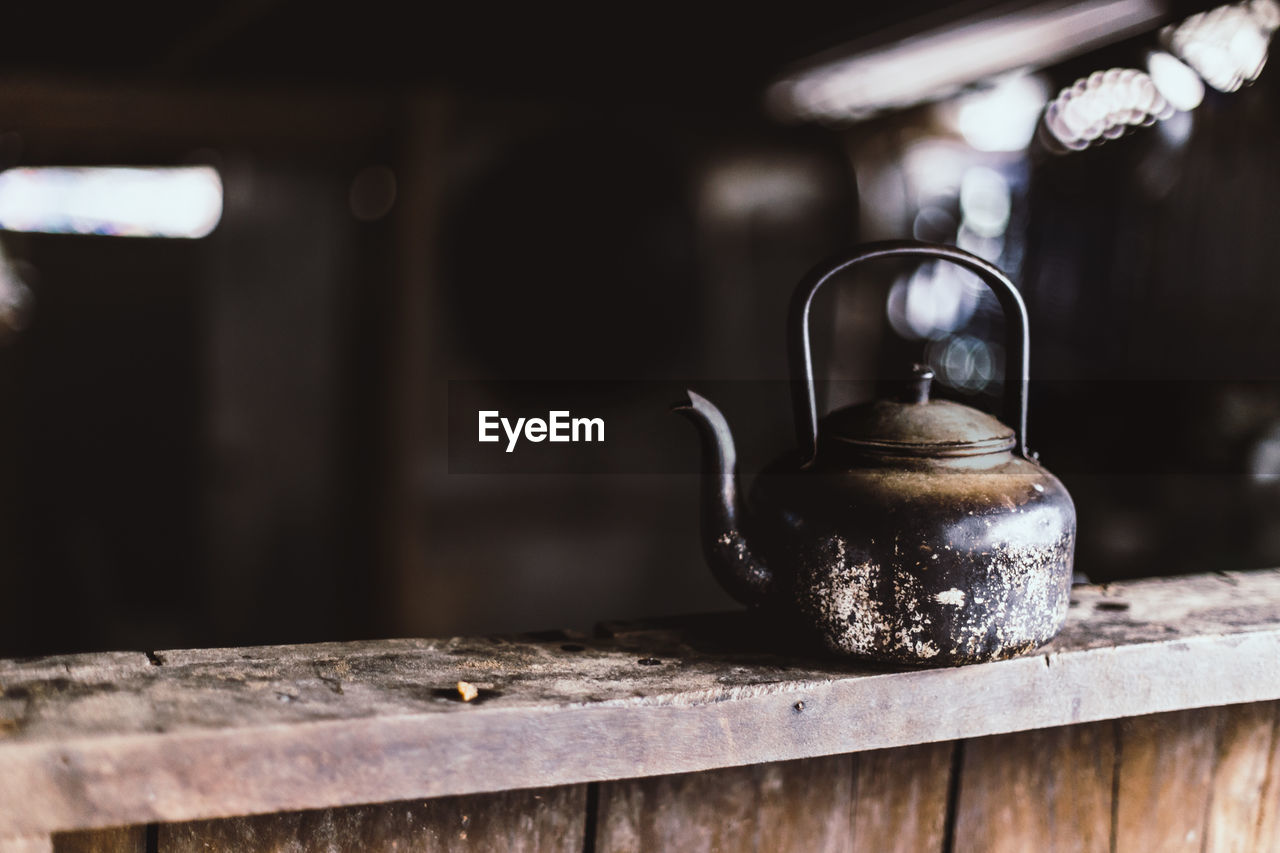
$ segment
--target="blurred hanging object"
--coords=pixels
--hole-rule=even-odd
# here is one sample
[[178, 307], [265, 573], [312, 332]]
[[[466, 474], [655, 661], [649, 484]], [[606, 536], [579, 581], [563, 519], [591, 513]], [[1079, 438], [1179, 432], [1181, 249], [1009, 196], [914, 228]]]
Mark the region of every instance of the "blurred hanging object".
[[[973, 14], [955, 16], [936, 26], [910, 33], [881, 33], [819, 55], [779, 77], [766, 91], [766, 104], [779, 119], [853, 123], [890, 111], [948, 99], [943, 116], [976, 151], [1013, 152], [1023, 150], [1033, 136], [1055, 153], [1077, 152], [1198, 107], [1206, 84], [1221, 92], [1232, 92], [1257, 79], [1266, 63], [1271, 36], [1280, 26], [1280, 0], [1245, 0], [1196, 14], [1154, 33], [1155, 28], [1169, 20], [1173, 9], [1159, 0], [1096, 0], [1092, 2], [1044, 2], [1026, 6], [998, 6]], [[1064, 89], [1046, 105], [1040, 77], [1026, 73], [1145, 32], [1151, 43], [1144, 70], [1120, 67], [1097, 71]]]
[[8, 343], [27, 327], [30, 321], [34, 301], [32, 292], [24, 280], [18, 267], [0, 241], [0, 344]]
[[1150, 51], [1147, 57], [1147, 69], [1153, 83], [1162, 96], [1177, 110], [1185, 113], [1199, 106], [1204, 97], [1205, 89], [1202, 79], [1196, 72], [1173, 56], [1165, 51]]
[[1037, 136], [1048, 150], [1058, 153], [1077, 151], [1120, 137], [1135, 127], [1152, 125], [1198, 107], [1204, 99], [1205, 83], [1226, 94], [1256, 80], [1265, 66], [1272, 34], [1280, 27], [1280, 5], [1274, 0], [1251, 0], [1199, 13], [1161, 31], [1159, 40], [1166, 49], [1147, 52], [1147, 72], [1129, 68], [1098, 71], [1062, 90], [1045, 109]]
[[[1047, 2], [1031, 4], [1002, 4], [969, 15], [955, 16], [937, 26], [902, 37], [903, 33], [881, 33], [819, 55], [779, 78], [766, 92], [766, 102], [771, 111], [782, 119], [853, 122], [887, 111], [946, 98], [979, 81], [991, 80], [1018, 70], [1042, 68], [1155, 27], [1169, 18], [1167, 4], [1158, 0], [1087, 0], [1083, 2]], [[1010, 144], [1002, 139], [988, 143], [999, 147]]]
[[968, 92], [952, 100], [943, 102], [936, 107], [945, 122], [956, 129], [973, 150], [984, 152], [1018, 152], [1024, 150], [1033, 139], [1041, 112], [1050, 94], [1049, 84], [1043, 75], [1014, 72], [991, 81], [991, 85]]
[[1168, 27], [1161, 31], [1161, 41], [1170, 51], [1193, 69], [1211, 86], [1221, 92], [1232, 92], [1257, 79], [1266, 63], [1271, 36], [1280, 25], [1280, 6], [1273, 0], [1253, 0], [1243, 3], [1223, 6], [1188, 18], [1176, 26]]
[[1106, 71], [1098, 71], [1063, 90], [1046, 108], [1041, 126], [1040, 139], [1050, 149], [1058, 152], [1083, 150], [1091, 145], [1118, 138], [1134, 127], [1152, 125], [1157, 120], [1171, 116], [1174, 110], [1147, 73], [1131, 68], [1113, 68]]

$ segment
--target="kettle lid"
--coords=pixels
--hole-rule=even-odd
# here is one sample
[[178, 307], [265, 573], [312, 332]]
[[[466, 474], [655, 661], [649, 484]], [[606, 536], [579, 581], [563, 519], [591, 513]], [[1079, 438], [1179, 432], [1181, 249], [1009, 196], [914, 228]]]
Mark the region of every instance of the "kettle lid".
[[900, 399], [882, 399], [837, 410], [824, 417], [819, 436], [873, 455], [932, 457], [974, 456], [1010, 450], [1016, 445], [1015, 431], [994, 417], [971, 407], [947, 400], [930, 400], [929, 395], [934, 372], [926, 366], [916, 365], [905, 392]]

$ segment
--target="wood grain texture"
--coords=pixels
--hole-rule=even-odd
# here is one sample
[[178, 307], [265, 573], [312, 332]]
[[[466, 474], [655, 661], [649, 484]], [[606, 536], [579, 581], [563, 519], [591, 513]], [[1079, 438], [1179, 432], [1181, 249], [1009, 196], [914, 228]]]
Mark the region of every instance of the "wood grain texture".
[[586, 811], [586, 785], [492, 794], [194, 822], [160, 826], [158, 853], [203, 853], [210, 850], [309, 853], [313, 851], [360, 851], [370, 853], [413, 850], [447, 851], [510, 851], [514, 853], [579, 853], [583, 848]]
[[1217, 760], [1213, 771], [1204, 850], [1208, 853], [1249, 853], [1274, 849], [1280, 843], [1274, 825], [1269, 825], [1268, 815], [1274, 817], [1279, 792], [1271, 782], [1274, 758], [1277, 722], [1280, 717], [1280, 703], [1272, 702], [1223, 707], [1220, 711], [1220, 731]]
[[1116, 850], [1121, 851], [1200, 851], [1204, 845], [1222, 713], [1221, 709], [1213, 708], [1140, 717], [1119, 722], [1119, 768], [1116, 788], [1115, 817]]
[[1267, 763], [1266, 775], [1260, 793], [1260, 804], [1255, 838], [1257, 850], [1261, 853], [1280, 853], [1280, 707], [1277, 707], [1276, 716], [1274, 721], [1271, 747]]
[[147, 826], [130, 826], [105, 829], [68, 832], [55, 834], [52, 840], [54, 853], [147, 853]]
[[860, 753], [854, 756], [855, 779], [852, 824], [855, 849], [869, 851], [899, 851], [903, 853], [932, 853], [944, 850], [949, 793], [956, 743], [935, 743]]
[[[1032, 656], [977, 666], [897, 673], [768, 646], [775, 636], [741, 614], [621, 628], [599, 638], [543, 637], [408, 640], [162, 652], [151, 655], [95, 655], [0, 663], [0, 833], [8, 835], [312, 809], [676, 773], [862, 751], [1204, 706], [1280, 699], [1280, 570], [1156, 580], [1076, 590], [1068, 624], [1059, 638]], [[475, 702], [458, 702], [457, 681], [474, 683], [481, 691]]]
[[954, 830], [954, 851], [990, 851], [996, 853], [1032, 850], [1086, 853], [1110, 850], [1116, 735], [1112, 721], [1000, 735], [965, 742]]
[[764, 765], [754, 768], [759, 792], [757, 819], [760, 826], [758, 849], [762, 851], [839, 851], [848, 849], [851, 835], [849, 813], [852, 790], [852, 755], [824, 757]]
[[836, 756], [678, 775], [601, 783], [599, 793], [595, 850], [599, 853], [623, 853], [627, 851], [679, 850], [691, 853], [799, 851], [842, 851], [851, 848], [850, 813], [852, 794], [852, 757]]

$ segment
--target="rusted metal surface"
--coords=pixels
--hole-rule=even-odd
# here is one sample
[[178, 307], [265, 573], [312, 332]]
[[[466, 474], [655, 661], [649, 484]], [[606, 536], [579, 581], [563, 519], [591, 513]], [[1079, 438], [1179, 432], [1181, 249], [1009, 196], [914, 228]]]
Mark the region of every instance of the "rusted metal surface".
[[954, 263], [977, 275], [992, 291], [1001, 305], [1006, 321], [1006, 361], [1007, 367], [1005, 421], [1012, 424], [1016, 436], [1015, 451], [1021, 457], [1030, 457], [1027, 447], [1027, 402], [1030, 342], [1027, 311], [1017, 287], [1000, 269], [984, 259], [955, 247], [911, 241], [885, 241], [863, 245], [852, 252], [818, 264], [799, 284], [793, 294], [788, 322], [788, 340], [794, 411], [802, 467], [809, 467], [819, 450], [819, 430], [809, 325], [810, 312], [815, 295], [837, 276], [856, 266], [889, 258], [915, 258]]
[[[1075, 508], [1064, 486], [1025, 450], [1028, 334], [1025, 311], [1014, 284], [990, 264], [953, 248], [909, 243], [868, 245], [850, 257], [820, 267], [798, 287], [792, 321], [792, 365], [800, 448], [776, 461], [757, 477], [745, 509], [738, 496], [735, 444], [726, 421], [713, 404], [693, 392], [677, 409], [699, 426], [706, 463], [702, 501], [703, 549], [715, 576], [731, 594], [828, 652], [896, 664], [947, 666], [997, 660], [1029, 652], [1054, 637], [1065, 621], [1076, 533]], [[954, 261], [980, 274], [1004, 304], [1010, 327], [1010, 363], [1021, 367], [1020, 377], [1009, 380], [1013, 429], [981, 412], [955, 403], [928, 399], [932, 371], [920, 365], [900, 396], [836, 410], [818, 425], [808, 335], [808, 312], [814, 293], [837, 272], [864, 260], [903, 255]]]
[[786, 526], [773, 526], [769, 554], [793, 555], [789, 561], [775, 560], [794, 578], [787, 593], [808, 625], [816, 627], [826, 648], [833, 651], [908, 664], [949, 665], [993, 660], [1027, 652], [1052, 639], [1064, 622], [1068, 605], [1075, 526], [1070, 498], [1057, 480], [1034, 464], [1003, 453], [1004, 461], [983, 469], [969, 459], [927, 463], [928, 471], [899, 467], [826, 475], [778, 474], [761, 482], [754, 497], [761, 517], [786, 518]]
[[950, 456], [971, 456], [1014, 449], [1014, 431], [986, 413], [951, 401], [930, 399], [932, 370], [916, 365], [916, 378], [904, 383], [905, 387], [899, 391], [900, 399], [883, 399], [838, 410], [825, 417], [822, 422], [821, 439], [833, 444], [826, 449], [826, 456], [846, 450], [846, 457], [858, 452], [877, 458], [911, 456], [931, 458]]

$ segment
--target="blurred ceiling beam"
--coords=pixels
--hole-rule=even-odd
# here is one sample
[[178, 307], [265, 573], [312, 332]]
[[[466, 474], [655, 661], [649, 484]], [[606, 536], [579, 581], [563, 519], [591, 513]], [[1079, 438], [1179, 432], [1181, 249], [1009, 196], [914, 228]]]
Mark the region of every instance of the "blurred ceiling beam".
[[912, 28], [887, 30], [818, 55], [797, 65], [769, 88], [769, 104], [776, 113], [789, 118], [857, 119], [885, 110], [903, 108], [952, 94], [967, 85], [1018, 69], [1039, 69], [1151, 29], [1167, 21], [1173, 15], [1168, 0], [1050, 0], [1028, 6], [1024, 3], [1007, 4], [944, 20], [930, 27], [916, 23]]
[[47, 163], [104, 162], [103, 158], [115, 155], [119, 164], [147, 161], [157, 164], [155, 151], [230, 145], [283, 150], [302, 156], [346, 148], [358, 149], [398, 125], [401, 99], [357, 90], [329, 93], [306, 89], [236, 86], [184, 86], [60, 79], [24, 76], [0, 76], [0, 132], [20, 137], [22, 163], [29, 165]]

